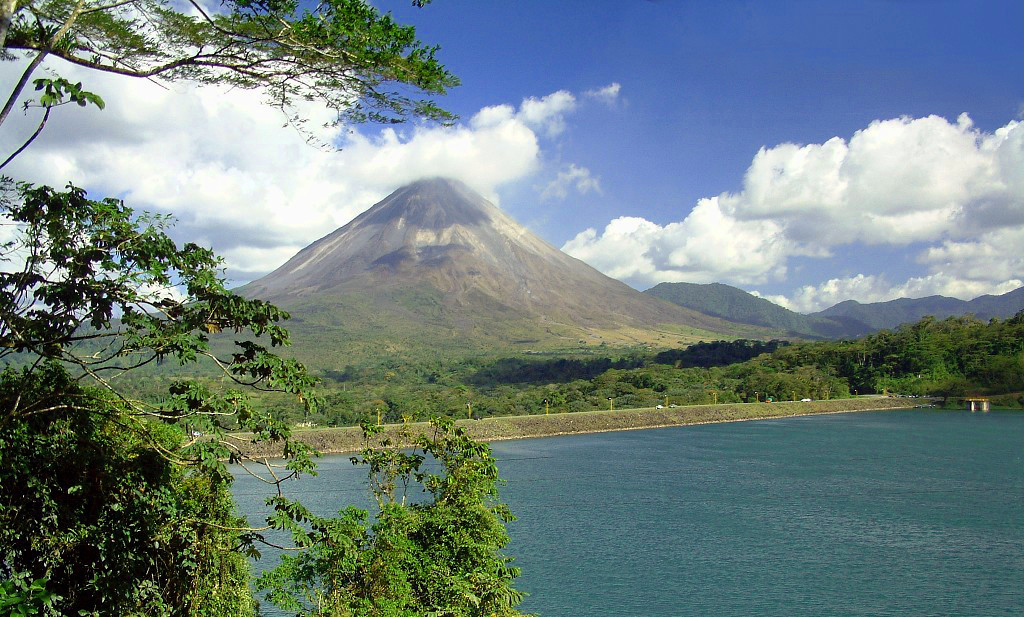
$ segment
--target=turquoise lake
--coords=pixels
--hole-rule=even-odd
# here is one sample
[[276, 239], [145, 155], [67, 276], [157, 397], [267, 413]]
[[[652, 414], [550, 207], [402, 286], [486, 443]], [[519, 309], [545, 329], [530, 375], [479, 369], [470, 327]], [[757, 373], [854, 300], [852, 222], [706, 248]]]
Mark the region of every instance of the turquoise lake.
[[[503, 442], [492, 445], [506, 483], [501, 495], [520, 519], [510, 525], [511, 544], [506, 551], [524, 571], [517, 587], [531, 594], [520, 608], [547, 616], [847, 616], [851, 615], [1024, 616], [1024, 412], [967, 413], [932, 409], [841, 414]], [[322, 458], [319, 477], [288, 483], [289, 492], [324, 515], [347, 503], [365, 506], [365, 471], [353, 468], [345, 456]], [[262, 485], [241, 475], [234, 486], [241, 507], [255, 524], [263, 518]], [[267, 550], [257, 569], [271, 565], [273, 553]], [[279, 615], [265, 605], [264, 615]]]

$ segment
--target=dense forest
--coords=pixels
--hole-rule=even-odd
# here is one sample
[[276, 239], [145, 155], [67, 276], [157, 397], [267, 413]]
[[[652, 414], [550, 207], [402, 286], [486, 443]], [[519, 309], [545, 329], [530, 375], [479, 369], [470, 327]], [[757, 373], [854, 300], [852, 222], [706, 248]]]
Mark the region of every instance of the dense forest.
[[[793, 343], [740, 340], [703, 342], [688, 347], [657, 352], [641, 349], [579, 357], [536, 354], [510, 358], [410, 359], [385, 358], [324, 373], [321, 388], [325, 403], [318, 412], [307, 414], [299, 406], [268, 399], [275, 415], [290, 422], [326, 426], [353, 425], [363, 421], [399, 422], [436, 416], [479, 417], [584, 411], [618, 408], [775, 400], [824, 399], [867, 394], [934, 395], [958, 404], [958, 397], [973, 394], [991, 396], [997, 406], [1024, 406], [1024, 312], [1006, 320], [981, 321], [972, 317], [928, 318], [858, 339]], [[162, 387], [160, 378], [145, 379], [145, 387], [157, 391]]]

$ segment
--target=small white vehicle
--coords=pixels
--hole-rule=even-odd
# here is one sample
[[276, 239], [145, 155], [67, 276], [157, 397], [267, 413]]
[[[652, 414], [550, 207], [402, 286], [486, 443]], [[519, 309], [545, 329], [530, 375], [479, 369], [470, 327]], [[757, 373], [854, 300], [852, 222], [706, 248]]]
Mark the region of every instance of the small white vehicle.
[[809, 398], [804, 398], [800, 400], [802, 401], [800, 402], [810, 402], [813, 400]]
[[656, 409], [663, 409], [664, 407], [664, 406], [659, 404], [659, 405], [656, 406]]

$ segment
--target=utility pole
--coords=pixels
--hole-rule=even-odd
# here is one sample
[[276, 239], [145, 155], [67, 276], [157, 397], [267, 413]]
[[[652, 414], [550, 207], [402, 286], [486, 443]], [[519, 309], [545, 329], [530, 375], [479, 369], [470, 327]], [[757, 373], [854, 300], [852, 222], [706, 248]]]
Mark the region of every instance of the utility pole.
[[468, 419], [472, 419], [472, 409], [471, 402], [467, 402], [468, 414]]
[[545, 415], [548, 415], [549, 413], [549, 399], [545, 398], [543, 402], [544, 402], [545, 406]]

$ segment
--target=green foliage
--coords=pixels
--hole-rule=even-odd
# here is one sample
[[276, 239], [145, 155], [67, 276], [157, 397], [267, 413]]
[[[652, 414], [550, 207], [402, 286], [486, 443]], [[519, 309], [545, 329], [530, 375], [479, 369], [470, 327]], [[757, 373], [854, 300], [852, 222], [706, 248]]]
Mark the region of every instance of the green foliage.
[[289, 0], [229, 0], [212, 12], [195, 2], [186, 13], [183, 6], [161, 0], [132, 0], [108, 3], [102, 0], [28, 0], [0, 8], [0, 22], [10, 26], [0, 30], [0, 46], [9, 60], [13, 50], [55, 56], [78, 66], [128, 76], [182, 80], [262, 90], [268, 103], [291, 110], [294, 102], [316, 99], [337, 111], [340, 121], [398, 122], [410, 116], [450, 122], [453, 117], [430, 100], [429, 95], [441, 94], [459, 82], [436, 59], [437, 48], [421, 44], [412, 27], [399, 24], [363, 0], [329, 0], [312, 4]]
[[[289, 315], [266, 302], [241, 298], [224, 289], [219, 260], [209, 250], [189, 243], [180, 249], [164, 231], [166, 219], [136, 214], [117, 199], [90, 200], [81, 189], [71, 187], [65, 192], [22, 184], [17, 187], [18, 198], [0, 203], [0, 213], [19, 229], [16, 238], [0, 247], [0, 260], [20, 262], [20, 268], [0, 273], [0, 360], [50, 360], [63, 361], [113, 395], [135, 413], [174, 422], [188, 433], [201, 433], [217, 437], [188, 444], [179, 454], [185, 460], [217, 469], [216, 459], [234, 456], [217, 418], [229, 417], [266, 439], [287, 439], [287, 429], [251, 407], [239, 391], [231, 390], [215, 395], [199, 383], [186, 381], [173, 384], [162, 404], [131, 399], [111, 383], [111, 377], [171, 358], [184, 366], [204, 359], [237, 385], [264, 390], [292, 393], [310, 409], [315, 408], [314, 380], [298, 362], [278, 357], [253, 340], [236, 340], [234, 351], [217, 356], [211, 349], [210, 333], [226, 331], [267, 337], [272, 348], [289, 344], [287, 332], [278, 324]], [[298, 445], [289, 445], [300, 466], [308, 464], [308, 454]]]
[[[257, 440], [282, 441], [288, 459], [286, 473], [277, 473], [271, 484], [313, 469], [308, 446], [291, 440], [288, 427], [249, 402], [240, 389], [209, 386], [196, 380], [174, 379], [161, 398], [134, 399], [120, 387], [119, 376], [168, 359], [184, 366], [206, 361], [236, 386], [290, 394], [314, 410], [314, 380], [298, 362], [278, 357], [256, 341], [265, 337], [273, 348], [288, 344], [287, 332], [278, 324], [288, 315], [267, 303], [240, 298], [225, 290], [218, 259], [208, 250], [189, 244], [179, 248], [164, 232], [165, 219], [136, 214], [117, 200], [91, 200], [75, 186], [63, 192], [21, 184], [0, 205], [0, 214], [16, 228], [14, 239], [0, 246], [0, 257], [11, 265], [0, 276], [0, 358], [6, 366], [0, 380], [0, 574], [44, 580], [46, 589], [61, 597], [50, 602], [58, 615], [248, 615], [254, 610], [244, 549], [252, 550], [253, 534], [233, 512], [225, 463], [239, 457], [228, 426], [246, 427]], [[214, 354], [211, 335], [223, 331], [242, 335], [230, 353]], [[38, 596], [21, 591], [16, 610], [37, 605]]]
[[638, 354], [631, 354], [615, 359], [607, 357], [593, 358], [563, 358], [549, 359], [505, 358], [480, 368], [467, 378], [467, 382], [476, 385], [492, 385], [516, 383], [546, 383], [565, 382], [580, 379], [591, 379], [611, 369], [636, 368], [645, 365], [646, 359]]
[[514, 609], [523, 597], [511, 585], [520, 572], [500, 550], [509, 543], [504, 524], [514, 519], [506, 506], [497, 502], [498, 468], [488, 446], [471, 439], [449, 421], [434, 421], [435, 434], [419, 438], [411, 451], [402, 450], [376, 427], [364, 424], [365, 449], [352, 463], [366, 465], [378, 508], [371, 524], [366, 511], [348, 507], [336, 518], [317, 517], [291, 500], [272, 498], [276, 513], [271, 522], [277, 528], [289, 530], [299, 545], [307, 548], [295, 556], [283, 556], [281, 565], [261, 577], [257, 585], [268, 593], [266, 598], [281, 608], [302, 616], [413, 616], [427, 615], [512, 617], [521, 614]]
[[[328, 373], [324, 395], [328, 403], [323, 410], [300, 418], [320, 425], [353, 425], [376, 418], [376, 408], [382, 408], [382, 421], [389, 423], [438, 415], [465, 416], [467, 403], [472, 402], [475, 417], [522, 415], [607, 409], [610, 396], [617, 408], [738, 402], [760, 400], [824, 399], [883, 392], [954, 397], [969, 394], [995, 395], [1024, 392], [1024, 333], [1019, 316], [1003, 321], [982, 322], [972, 318], [928, 319], [853, 341], [825, 341], [784, 345], [776, 341], [716, 341], [652, 354], [630, 349], [618, 357], [598, 355], [565, 357], [554, 353], [513, 358], [461, 357], [388, 356]], [[295, 411], [278, 406], [273, 413], [294, 423], [301, 417]], [[1005, 405], [1018, 406], [1018, 394], [1003, 398]]]
[[29, 617], [45, 615], [54, 613], [54, 603], [58, 602], [61, 598], [46, 588], [48, 581], [44, 578], [32, 580], [27, 572], [14, 572], [9, 574], [9, 578], [0, 583], [0, 617]]
[[175, 464], [160, 452], [175, 450], [185, 437], [168, 425], [143, 426], [115, 399], [79, 386], [63, 368], [51, 361], [32, 368], [7, 368], [0, 375], [0, 495], [0, 569], [15, 582], [29, 576], [36, 586], [22, 589], [23, 598], [15, 606], [38, 606], [36, 614], [83, 615], [252, 615], [254, 606], [248, 587], [248, 568], [243, 555], [233, 551], [239, 536], [229, 528], [239, 526], [227, 485], [198, 471]]
[[91, 103], [101, 109], [105, 108], [105, 102], [96, 94], [82, 89], [82, 82], [73, 83], [63, 78], [50, 79], [46, 78], [34, 79], [35, 91], [42, 91], [37, 105], [44, 107], [51, 107], [67, 103], [74, 103], [81, 107]]
[[658, 353], [654, 356], [653, 361], [660, 364], [670, 364], [680, 368], [691, 368], [695, 367], [708, 368], [727, 365], [745, 361], [765, 353], [772, 353], [789, 342], [774, 340], [766, 342], [740, 339], [733, 341], [725, 341], [699, 342], [684, 349], [674, 349]]
[[1024, 314], [1019, 313], [1011, 319], [983, 322], [972, 317], [952, 317], [942, 320], [927, 317], [917, 322], [903, 325], [893, 331], [885, 330], [859, 340], [810, 343], [790, 346], [756, 362], [759, 371], [774, 373], [793, 373], [803, 367], [813, 367], [829, 378], [842, 379], [860, 394], [887, 391], [909, 394], [934, 394], [950, 397], [977, 394], [1016, 392], [1024, 388]]

